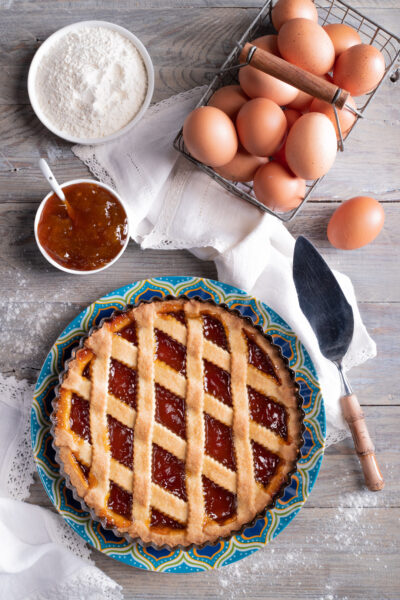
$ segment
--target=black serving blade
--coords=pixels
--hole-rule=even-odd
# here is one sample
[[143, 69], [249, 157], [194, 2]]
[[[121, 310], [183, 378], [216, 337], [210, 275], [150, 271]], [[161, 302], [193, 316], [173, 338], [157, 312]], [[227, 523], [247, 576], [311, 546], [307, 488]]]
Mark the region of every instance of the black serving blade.
[[293, 276], [301, 309], [309, 321], [317, 337], [321, 353], [330, 360], [340, 362], [347, 351], [353, 336], [354, 326], [353, 312], [330, 268], [316, 249], [305, 237], [299, 236], [295, 245], [293, 265]]

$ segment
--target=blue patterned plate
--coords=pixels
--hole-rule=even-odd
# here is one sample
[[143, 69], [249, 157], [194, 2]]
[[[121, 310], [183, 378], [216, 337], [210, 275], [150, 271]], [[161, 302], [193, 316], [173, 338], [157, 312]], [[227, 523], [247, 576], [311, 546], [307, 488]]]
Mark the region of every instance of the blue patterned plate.
[[[110, 293], [89, 306], [73, 320], [61, 334], [45, 360], [36, 385], [31, 415], [31, 434], [33, 451], [39, 474], [45, 489], [54, 505], [67, 522], [85, 541], [106, 554], [122, 562], [145, 570], [184, 573], [204, 571], [230, 564], [252, 554], [279, 534], [292, 520], [305, 502], [315, 482], [323, 456], [325, 436], [325, 414], [323, 401], [315, 370], [308, 353], [290, 328], [272, 309], [237, 288], [216, 281], [190, 277], [164, 277], [141, 281], [128, 285]], [[81, 336], [115, 310], [123, 309], [126, 304], [168, 295], [179, 296], [184, 294], [223, 303], [249, 317], [266, 332], [271, 335], [275, 343], [280, 346], [296, 376], [304, 402], [305, 420], [304, 444], [301, 450], [301, 456], [291, 482], [274, 507], [241, 534], [234, 535], [227, 541], [197, 549], [171, 551], [154, 549], [116, 537], [112, 532], [105, 530], [84, 511], [66, 487], [55, 460], [50, 431], [51, 402], [54, 396], [54, 387], [58, 382], [58, 375], [63, 369], [63, 365]]]

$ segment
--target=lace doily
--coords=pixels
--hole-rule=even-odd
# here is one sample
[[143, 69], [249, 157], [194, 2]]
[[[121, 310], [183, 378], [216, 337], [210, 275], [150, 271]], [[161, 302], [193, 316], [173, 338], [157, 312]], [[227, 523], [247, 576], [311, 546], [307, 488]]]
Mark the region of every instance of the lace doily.
[[[29, 489], [33, 481], [33, 475], [36, 469], [31, 446], [30, 431], [30, 415], [34, 386], [26, 380], [18, 380], [13, 376], [5, 377], [0, 373], [0, 411], [2, 415], [3, 435], [3, 444], [0, 465], [0, 496], [4, 495], [3, 502], [19, 501], [21, 508], [29, 495]], [[97, 568], [90, 557], [91, 551], [84, 541], [67, 524], [59, 515], [40, 509], [45, 514], [43, 527], [48, 533], [48, 546], [52, 543], [59, 544], [68, 550], [82, 562], [76, 562], [74, 575], [66, 580], [57, 581], [57, 573], [54, 573], [54, 587], [49, 586], [45, 591], [36, 591], [24, 597], [34, 600], [123, 600], [121, 587]], [[12, 573], [3, 571], [5, 590], [9, 584]], [[19, 564], [15, 564], [15, 577], [18, 577]], [[26, 503], [26, 511], [36, 508]], [[17, 545], [20, 541], [18, 537], [14, 538]], [[25, 560], [21, 555], [18, 560]], [[37, 581], [41, 581], [39, 573]], [[36, 550], [34, 542], [32, 548]], [[40, 571], [40, 563], [37, 567]]]
[[17, 500], [26, 500], [29, 495], [29, 490], [30, 486], [33, 482], [33, 475], [36, 469], [33, 457], [30, 438], [30, 412], [33, 394], [34, 386], [25, 380], [18, 380], [13, 376], [6, 378], [0, 373], [0, 397], [2, 401], [10, 406], [17, 408], [21, 414], [18, 424], [15, 443], [10, 446], [8, 455], [4, 464], [8, 471], [1, 474], [2, 479], [6, 481], [6, 489], [9, 496]]
[[57, 584], [51, 589], [47, 590], [45, 594], [41, 593], [37, 593], [27, 596], [26, 600], [123, 600], [123, 595], [120, 586], [101, 571], [95, 567], [88, 566], [81, 569], [67, 582]]

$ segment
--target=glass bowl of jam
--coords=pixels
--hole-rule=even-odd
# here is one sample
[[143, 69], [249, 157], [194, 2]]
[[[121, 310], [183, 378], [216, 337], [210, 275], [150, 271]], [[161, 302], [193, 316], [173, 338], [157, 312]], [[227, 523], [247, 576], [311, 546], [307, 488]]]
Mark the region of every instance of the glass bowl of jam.
[[60, 200], [54, 192], [50, 192], [42, 201], [36, 213], [34, 228], [36, 241], [43, 256], [54, 266], [63, 271], [74, 274], [92, 274], [108, 268], [122, 255], [129, 241], [129, 220], [127, 206], [118, 194], [106, 184], [88, 179], [77, 179], [65, 183], [61, 186], [67, 200], [67, 204]]

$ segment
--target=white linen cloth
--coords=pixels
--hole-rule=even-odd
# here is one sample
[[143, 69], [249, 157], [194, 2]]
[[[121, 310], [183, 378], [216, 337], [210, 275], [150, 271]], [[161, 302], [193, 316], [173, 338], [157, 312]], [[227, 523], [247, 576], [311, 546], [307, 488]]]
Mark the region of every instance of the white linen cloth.
[[[268, 214], [261, 214], [259, 210], [225, 190], [210, 177], [181, 156], [172, 146], [173, 140], [188, 113], [194, 108], [205, 88], [196, 88], [154, 105], [133, 130], [115, 142], [98, 146], [75, 146], [73, 150], [100, 180], [114, 186], [129, 206], [132, 238], [144, 248], [187, 248], [200, 258], [215, 260], [219, 279], [243, 289], [266, 303], [285, 319], [304, 343], [318, 372], [326, 407], [328, 444], [343, 438], [348, 433], [339, 407], [340, 382], [336, 367], [321, 355], [315, 335], [300, 308], [292, 276], [292, 260], [294, 239], [280, 220]], [[376, 348], [362, 323], [351, 282], [344, 274], [335, 274], [354, 310], [355, 324], [354, 337], [344, 362], [346, 370], [376, 355]]]
[[5, 378], [0, 374], [0, 559], [0, 600], [122, 600], [121, 587], [96, 567], [90, 558], [90, 551], [82, 539], [59, 516], [44, 508], [23, 502], [28, 496], [35, 469], [30, 440], [30, 412], [34, 387], [25, 381], [17, 381], [14, 377]]

